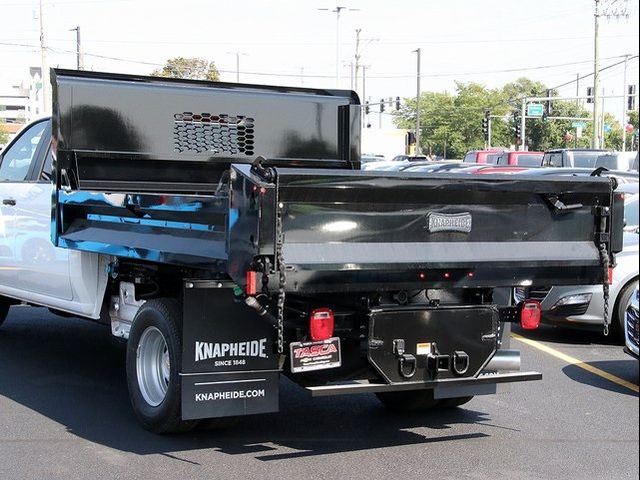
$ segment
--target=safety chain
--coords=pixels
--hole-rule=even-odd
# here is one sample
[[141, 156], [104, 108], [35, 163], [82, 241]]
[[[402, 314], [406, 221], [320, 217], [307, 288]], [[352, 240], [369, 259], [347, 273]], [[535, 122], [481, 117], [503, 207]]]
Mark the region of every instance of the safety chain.
[[600, 243], [599, 249], [600, 257], [604, 272], [603, 290], [604, 302], [604, 335], [608, 337], [610, 328], [609, 321], [609, 301], [610, 297], [609, 274], [609, 257], [605, 243]]
[[276, 265], [279, 276], [277, 308], [277, 353], [281, 355], [284, 351], [284, 315], [285, 293], [286, 279], [284, 258], [282, 252], [284, 240], [284, 236], [282, 224], [282, 216], [284, 205], [278, 201], [276, 212], [276, 243], [275, 247]]

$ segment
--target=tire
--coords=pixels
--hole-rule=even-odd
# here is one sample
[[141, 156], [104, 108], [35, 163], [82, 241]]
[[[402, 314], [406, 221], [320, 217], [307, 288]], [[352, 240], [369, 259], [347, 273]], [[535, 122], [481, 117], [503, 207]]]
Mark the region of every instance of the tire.
[[131, 403], [136, 416], [145, 429], [159, 434], [186, 432], [197, 426], [198, 421], [183, 421], [181, 415], [181, 382], [179, 374], [181, 370], [182, 340], [182, 316], [180, 303], [173, 299], [164, 298], [149, 300], [143, 305], [136, 315], [132, 324], [127, 346], [126, 365], [128, 389]]
[[423, 390], [417, 390], [394, 392], [384, 392], [376, 393], [377, 398], [390, 410], [398, 412], [423, 412], [431, 409], [438, 405], [439, 401], [434, 398], [434, 393], [432, 389], [425, 389]]
[[439, 401], [437, 407], [443, 409], [447, 409], [459, 407], [471, 401], [475, 397], [471, 396], [462, 397], [443, 399]]
[[620, 340], [624, 341], [624, 327], [626, 310], [632, 295], [638, 284], [638, 279], [634, 279], [628, 284], [624, 288], [621, 292], [616, 303], [614, 322], [612, 322], [612, 326], [613, 334]]
[[1, 297], [0, 295], [0, 327], [4, 322], [8, 314], [10, 306], [11, 306], [12, 302], [8, 299], [5, 297]]

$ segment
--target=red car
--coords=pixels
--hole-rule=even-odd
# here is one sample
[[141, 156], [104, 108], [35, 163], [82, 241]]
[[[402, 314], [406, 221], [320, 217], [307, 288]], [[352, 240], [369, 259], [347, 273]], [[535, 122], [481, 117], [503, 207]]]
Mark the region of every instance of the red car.
[[505, 151], [497, 158], [497, 165], [521, 166], [524, 167], [541, 167], [544, 152], [530, 151]]
[[463, 159], [463, 163], [495, 164], [499, 156], [502, 154], [503, 150], [493, 149], [487, 150], [474, 150], [467, 153]]

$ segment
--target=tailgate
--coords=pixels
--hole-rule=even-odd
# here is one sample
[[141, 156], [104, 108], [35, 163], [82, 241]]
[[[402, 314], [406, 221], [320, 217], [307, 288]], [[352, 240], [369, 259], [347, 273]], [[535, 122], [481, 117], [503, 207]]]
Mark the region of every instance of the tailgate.
[[[337, 291], [387, 288], [509, 286], [536, 284], [596, 284], [605, 280], [597, 243], [603, 240], [610, 251], [607, 234], [611, 223], [605, 213], [614, 200], [609, 179], [593, 177], [517, 178], [513, 176], [448, 174], [435, 175], [284, 168], [278, 168], [275, 184], [261, 184], [265, 193], [260, 210], [260, 228], [252, 238], [262, 254], [271, 252], [277, 235], [275, 212], [280, 208], [283, 239], [283, 253], [289, 291]], [[251, 175], [246, 167], [238, 167], [237, 173]], [[233, 242], [231, 248], [242, 244]]]

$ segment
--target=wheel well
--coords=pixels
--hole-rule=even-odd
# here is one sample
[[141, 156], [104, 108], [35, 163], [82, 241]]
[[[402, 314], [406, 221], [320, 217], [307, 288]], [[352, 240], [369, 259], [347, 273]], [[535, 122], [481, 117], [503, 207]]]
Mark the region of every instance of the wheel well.
[[633, 282], [637, 282], [639, 278], [640, 277], [636, 276], [630, 279], [619, 289], [618, 294], [615, 301], [614, 308], [611, 315], [612, 319], [614, 318], [613, 314], [615, 313], [617, 315], [618, 310], [621, 298], [621, 297], [624, 292]]

